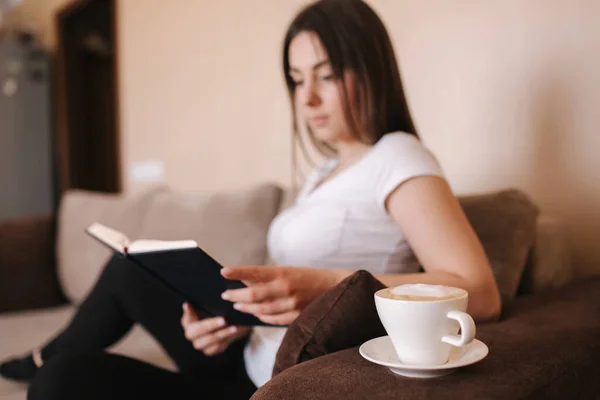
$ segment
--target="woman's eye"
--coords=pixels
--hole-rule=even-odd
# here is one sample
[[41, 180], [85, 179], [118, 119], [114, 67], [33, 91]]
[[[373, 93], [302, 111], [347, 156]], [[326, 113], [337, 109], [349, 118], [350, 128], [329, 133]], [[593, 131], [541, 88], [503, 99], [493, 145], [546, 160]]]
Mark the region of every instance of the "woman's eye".
[[302, 86], [303, 82], [304, 81], [300, 81], [301, 80], [297, 81], [293, 81], [293, 83], [295, 87]]
[[335, 77], [333, 74], [328, 74], [330, 75], [325, 75], [321, 77], [321, 79], [326, 81], [330, 81], [336, 78]]

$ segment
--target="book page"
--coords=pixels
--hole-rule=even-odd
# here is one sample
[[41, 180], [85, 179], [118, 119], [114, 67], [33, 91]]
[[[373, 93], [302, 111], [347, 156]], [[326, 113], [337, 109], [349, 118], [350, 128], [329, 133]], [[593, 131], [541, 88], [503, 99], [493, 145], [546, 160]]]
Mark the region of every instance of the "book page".
[[124, 234], [99, 223], [94, 223], [87, 228], [88, 235], [89, 234], [101, 242], [113, 249], [119, 252], [124, 254], [127, 250], [129, 243], [128, 237]]
[[193, 240], [167, 241], [155, 240], [136, 240], [129, 245], [127, 249], [128, 253], [134, 254], [135, 253], [141, 253], [157, 251], [173, 250], [184, 249], [197, 248], [198, 246], [197, 242]]

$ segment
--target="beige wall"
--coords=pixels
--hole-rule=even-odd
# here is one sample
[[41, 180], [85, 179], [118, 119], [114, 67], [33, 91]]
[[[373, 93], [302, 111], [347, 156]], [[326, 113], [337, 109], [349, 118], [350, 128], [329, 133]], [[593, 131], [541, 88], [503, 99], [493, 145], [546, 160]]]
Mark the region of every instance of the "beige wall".
[[[456, 193], [476, 192], [514, 186], [529, 192], [545, 211], [566, 219], [580, 270], [600, 272], [600, 141], [600, 2], [593, 0], [501, 0], [448, 2], [444, 0], [371, 0], [387, 24], [397, 49], [409, 100], [424, 141], [437, 154]], [[179, 0], [166, 6], [163, 0], [119, 1], [119, 14], [124, 164], [159, 159], [165, 162], [166, 181], [176, 189], [195, 191], [223, 190], [266, 180], [290, 183], [289, 111], [280, 68], [280, 46], [284, 28], [303, 0]], [[127, 190], [136, 191], [144, 186], [127, 181]]]
[[[236, 187], [240, 184], [268, 180], [285, 181], [289, 176], [290, 112], [280, 69], [280, 42], [287, 23], [300, 1], [265, 0], [261, 1], [232, 0], [218, 1], [179, 0], [164, 7], [164, 0], [119, 1], [120, 69], [124, 163], [164, 160], [167, 183], [185, 190], [217, 190]], [[141, 186], [130, 181], [129, 189], [135, 190]]]

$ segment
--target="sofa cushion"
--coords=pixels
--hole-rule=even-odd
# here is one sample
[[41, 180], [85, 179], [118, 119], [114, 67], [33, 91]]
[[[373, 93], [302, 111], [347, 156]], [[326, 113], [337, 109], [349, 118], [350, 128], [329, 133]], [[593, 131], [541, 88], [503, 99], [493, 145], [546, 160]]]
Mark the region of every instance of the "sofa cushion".
[[556, 217], [542, 214], [538, 219], [536, 231], [536, 238], [531, 255], [528, 261], [520, 283], [518, 294], [527, 294], [538, 293], [547, 289], [561, 287], [570, 282], [574, 277], [571, 251], [566, 227], [564, 223]]
[[265, 263], [267, 258], [266, 243], [267, 234], [271, 221], [277, 213], [282, 193], [280, 187], [273, 185], [258, 185], [233, 191], [217, 193], [210, 195], [196, 195], [168, 192], [157, 194], [150, 205], [139, 236], [144, 239], [177, 240], [194, 239], [209, 254], [223, 265], [260, 265]]
[[481, 194], [465, 195], [457, 197], [467, 217], [481, 241], [490, 263], [502, 298], [503, 304], [507, 304], [515, 298], [529, 256], [536, 239], [536, 224], [539, 210], [524, 193], [515, 189]]
[[600, 309], [598, 302], [600, 279], [587, 278], [558, 289], [551, 289], [537, 295], [516, 298], [512, 312], [501, 322], [478, 325], [477, 337], [489, 346], [489, 355], [478, 363], [461, 369], [450, 375], [433, 379], [414, 379], [397, 376], [385, 367], [368, 362], [359, 353], [357, 346], [299, 364], [280, 373], [257, 391], [251, 400], [286, 398], [303, 398], [331, 400], [370, 399], [454, 399], [458, 398], [481, 399], [595, 399], [600, 391], [600, 341]]
[[99, 222], [125, 233], [131, 239], [136, 238], [139, 234], [149, 206], [156, 194], [168, 190], [164, 187], [156, 187], [138, 194], [129, 195], [102, 193], [80, 190], [71, 190], [64, 194], [61, 200], [58, 217], [57, 254], [57, 270], [60, 283], [67, 298], [74, 303], [81, 302], [96, 280], [103, 266], [111, 256], [112, 252], [85, 234], [85, 230], [92, 222]]
[[333, 288], [313, 301], [288, 328], [278, 351], [273, 371], [273, 376], [286, 369], [299, 363], [337, 351], [358, 345], [371, 338], [384, 335], [385, 331], [378, 317], [373, 298], [375, 292], [385, 286], [366, 271], [357, 271], [345, 279]]

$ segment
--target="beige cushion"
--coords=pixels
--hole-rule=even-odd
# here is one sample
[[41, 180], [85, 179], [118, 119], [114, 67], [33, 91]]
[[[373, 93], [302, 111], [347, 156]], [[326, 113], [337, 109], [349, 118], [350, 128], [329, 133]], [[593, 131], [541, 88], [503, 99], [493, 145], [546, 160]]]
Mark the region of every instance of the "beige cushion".
[[157, 194], [148, 210], [146, 219], [140, 233], [140, 238], [149, 239], [174, 240], [192, 239], [197, 241], [200, 247], [223, 265], [263, 265], [266, 260], [266, 239], [269, 226], [278, 210], [282, 192], [278, 186], [265, 184], [241, 189], [236, 191], [219, 193], [211, 195], [196, 195], [168, 192]]
[[58, 219], [57, 256], [57, 266], [59, 279], [66, 296], [73, 303], [81, 302], [96, 280], [102, 268], [111, 255], [111, 251], [87, 235], [84, 230], [93, 222], [99, 222], [121, 231], [131, 238], [137, 237], [140, 231], [149, 205], [156, 194], [165, 191], [165, 187], [157, 187], [136, 195], [127, 196], [123, 195], [93, 192], [81, 190], [73, 190], [66, 193], [61, 200]]
[[61, 200], [58, 219], [57, 256], [57, 267], [60, 283], [68, 299], [74, 303], [79, 303], [85, 296], [97, 278], [103, 266], [112, 254], [110, 250], [101, 245], [86, 234], [85, 230], [92, 222], [99, 222], [123, 232], [131, 238], [137, 237], [141, 229], [147, 209], [155, 195], [167, 189], [163, 187], [156, 187], [137, 195], [129, 196], [94, 192], [79, 190], [73, 190], [66, 193]]

